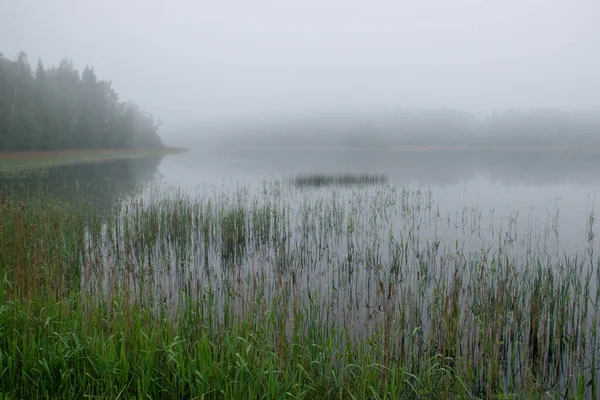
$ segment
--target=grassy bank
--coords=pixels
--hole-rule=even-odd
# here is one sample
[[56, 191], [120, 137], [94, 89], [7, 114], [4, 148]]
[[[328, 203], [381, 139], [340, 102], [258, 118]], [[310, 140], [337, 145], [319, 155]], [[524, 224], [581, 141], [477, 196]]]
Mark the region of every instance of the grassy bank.
[[98, 214], [87, 205], [61, 202], [42, 195], [25, 200], [2, 199], [0, 208], [0, 392], [10, 398], [68, 398], [88, 396], [107, 398], [311, 399], [596, 398], [600, 395], [598, 326], [600, 268], [593, 255], [548, 257], [549, 249], [530, 246], [522, 250], [506, 231], [489, 231], [493, 245], [473, 251], [435, 232], [462, 232], [466, 243], [474, 242], [488, 227], [477, 226], [477, 210], [463, 211], [463, 224], [441, 218], [430, 193], [396, 188], [357, 189], [345, 195], [337, 190], [300, 193], [277, 182], [268, 182], [256, 193], [243, 188], [225, 188], [217, 192], [193, 196], [176, 188], [154, 187], [138, 197], [121, 201], [109, 214]]
[[186, 151], [184, 149], [168, 147], [164, 148], [120, 149], [78, 150], [43, 151], [25, 152], [0, 152], [0, 172], [7, 172], [49, 167], [68, 164], [100, 162], [119, 159], [140, 158], [158, 156]]

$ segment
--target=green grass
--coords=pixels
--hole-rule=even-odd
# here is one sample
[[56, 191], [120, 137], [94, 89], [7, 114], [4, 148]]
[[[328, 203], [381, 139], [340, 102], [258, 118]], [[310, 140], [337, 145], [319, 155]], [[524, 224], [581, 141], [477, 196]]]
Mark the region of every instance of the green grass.
[[88, 204], [60, 201], [43, 194], [24, 200], [13, 198], [0, 201], [0, 393], [8, 398], [115, 398], [298, 399], [598, 398], [598, 347], [597, 336], [600, 299], [600, 263], [590, 255], [550, 257], [546, 248], [516, 248], [506, 231], [491, 231], [495, 244], [481, 250], [469, 250], [451, 242], [422, 240], [432, 232], [461, 232], [467, 244], [478, 238], [477, 210], [463, 211], [464, 224], [440, 217], [430, 193], [389, 187], [348, 192], [297, 193], [273, 181], [255, 193], [242, 188], [225, 188], [220, 192], [192, 196], [175, 188], [155, 186], [138, 196], [122, 200], [109, 214], [98, 213]]
[[36, 169], [45, 168], [62, 165], [82, 163], [91, 163], [121, 159], [140, 158], [151, 157], [180, 152], [185, 150], [177, 148], [158, 148], [154, 149], [115, 149], [91, 150], [40, 151], [30, 152], [0, 153], [0, 173], [20, 171], [31, 169]]

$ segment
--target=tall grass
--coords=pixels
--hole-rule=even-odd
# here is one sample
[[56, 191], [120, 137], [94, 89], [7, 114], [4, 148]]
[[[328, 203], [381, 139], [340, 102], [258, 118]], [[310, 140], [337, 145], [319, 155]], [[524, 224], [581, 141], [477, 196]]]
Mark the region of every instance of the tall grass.
[[526, 233], [527, 241], [512, 227], [483, 226], [481, 210], [466, 208], [448, 217], [441, 215], [430, 192], [389, 187], [300, 193], [272, 181], [255, 193], [240, 187], [196, 195], [157, 185], [141, 195], [123, 200], [108, 214], [97, 213], [87, 204], [61, 202], [42, 195], [25, 200], [2, 199], [0, 211], [0, 393], [9, 398], [68, 398], [90, 396], [108, 398], [300, 398], [308, 399], [485, 398], [598, 398], [598, 314], [600, 302], [600, 263], [594, 256], [593, 234], [588, 253], [555, 255], [543, 239], [552, 234], [553, 221], [549, 219], [547, 230]]

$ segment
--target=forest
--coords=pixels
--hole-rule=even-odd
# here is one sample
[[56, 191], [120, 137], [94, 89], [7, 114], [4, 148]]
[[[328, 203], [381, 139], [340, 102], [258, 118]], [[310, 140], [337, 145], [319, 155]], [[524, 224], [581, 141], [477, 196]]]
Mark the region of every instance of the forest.
[[64, 57], [57, 66], [45, 68], [42, 60], [38, 60], [35, 72], [31, 66], [26, 53], [21, 51], [12, 61], [0, 53], [0, 151], [62, 150], [67, 149], [119, 149], [163, 146], [158, 134], [160, 120], [156, 121], [153, 116], [131, 101], [125, 102], [120, 100], [110, 81], [98, 78], [93, 67], [86, 66], [81, 73], [75, 69], [71, 60]]

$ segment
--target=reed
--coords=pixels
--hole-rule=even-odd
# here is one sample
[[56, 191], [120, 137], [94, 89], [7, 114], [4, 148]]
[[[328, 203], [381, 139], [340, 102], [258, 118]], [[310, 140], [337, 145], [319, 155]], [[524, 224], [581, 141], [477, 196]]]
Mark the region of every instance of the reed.
[[[513, 226], [500, 227], [475, 207], [441, 216], [431, 192], [384, 186], [306, 192], [271, 181], [258, 191], [236, 186], [192, 195], [177, 188], [153, 186], [140, 194], [122, 198], [108, 213], [100, 212], [87, 202], [59, 200], [40, 193], [25, 200], [12, 197], [0, 200], [0, 397], [11, 398], [233, 398], [372, 399], [422, 398], [598, 398], [600, 261], [594, 257], [595, 242], [588, 242], [588, 252], [576, 254], [548, 247], [555, 224], [551, 217], [541, 232], [528, 232], [526, 241]], [[585, 237], [594, 237], [592, 222]]]
[[297, 187], [315, 187], [338, 186], [365, 186], [386, 184], [388, 181], [387, 175], [381, 174], [364, 173], [358, 174], [345, 173], [341, 174], [331, 174], [315, 173], [313, 174], [297, 175], [292, 180], [293, 185]]

